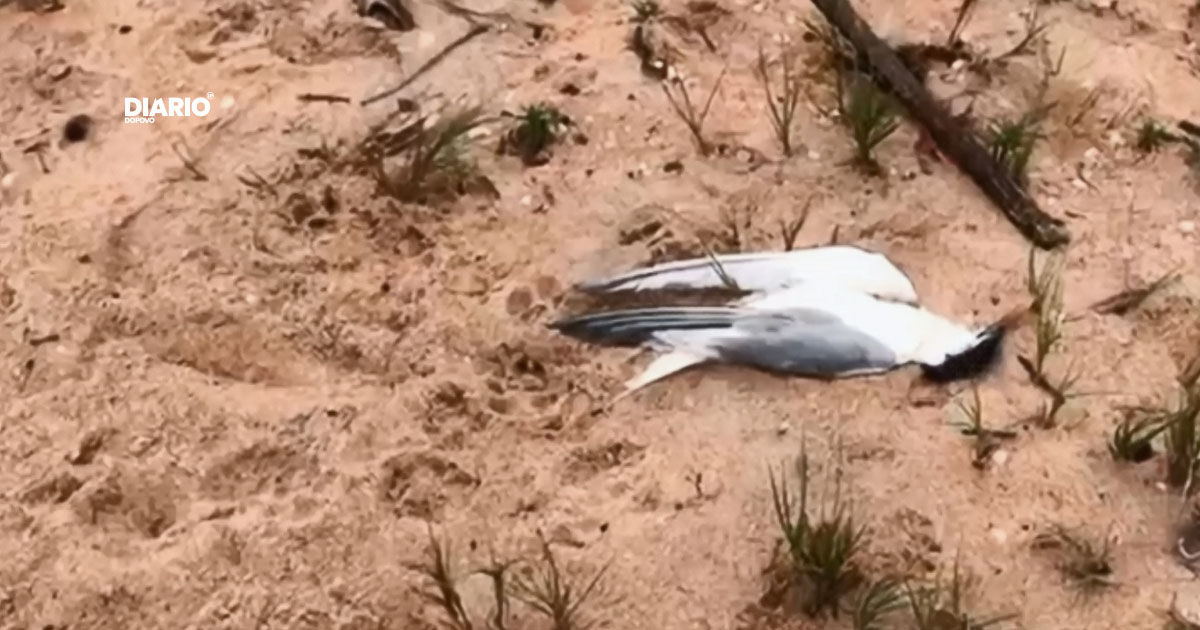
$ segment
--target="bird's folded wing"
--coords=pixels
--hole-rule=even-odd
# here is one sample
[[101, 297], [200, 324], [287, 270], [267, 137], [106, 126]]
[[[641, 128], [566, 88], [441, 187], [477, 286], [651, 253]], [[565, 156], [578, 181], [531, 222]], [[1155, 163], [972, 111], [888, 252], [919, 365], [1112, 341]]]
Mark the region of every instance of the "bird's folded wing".
[[[781, 373], [835, 378], [883, 372], [899, 367], [901, 361], [893, 350], [880, 341], [818, 311], [789, 311], [785, 317], [783, 313], [746, 315], [740, 318], [730, 330], [708, 332], [709, 338], [702, 343], [723, 362], [752, 366]], [[666, 341], [674, 341], [676, 336], [686, 336], [686, 331], [659, 335]]]

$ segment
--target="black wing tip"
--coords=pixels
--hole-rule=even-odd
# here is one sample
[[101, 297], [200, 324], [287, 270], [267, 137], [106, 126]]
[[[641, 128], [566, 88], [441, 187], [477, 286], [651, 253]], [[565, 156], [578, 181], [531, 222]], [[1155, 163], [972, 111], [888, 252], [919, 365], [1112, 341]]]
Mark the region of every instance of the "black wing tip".
[[1002, 355], [1003, 343], [1009, 328], [1003, 321], [990, 326], [980, 333], [977, 343], [959, 353], [947, 356], [943, 362], [935, 365], [921, 364], [922, 371], [926, 379], [936, 383], [945, 383], [976, 378], [988, 374], [996, 368]]

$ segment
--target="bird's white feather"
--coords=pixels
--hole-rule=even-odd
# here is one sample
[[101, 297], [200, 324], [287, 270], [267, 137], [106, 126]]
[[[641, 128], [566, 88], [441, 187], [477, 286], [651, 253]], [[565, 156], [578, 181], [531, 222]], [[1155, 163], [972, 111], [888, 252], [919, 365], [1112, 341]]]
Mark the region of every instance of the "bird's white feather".
[[[770, 292], [810, 282], [830, 283], [886, 299], [916, 304], [920, 301], [911, 280], [884, 255], [852, 246], [841, 245], [809, 248], [783, 252], [765, 252], [716, 255], [716, 259], [727, 276], [743, 290], [754, 292]], [[609, 278], [589, 281], [579, 285], [583, 289], [603, 292], [660, 290], [669, 288], [712, 289], [724, 286], [721, 278], [711, 260], [705, 257], [666, 263], [632, 271]]]

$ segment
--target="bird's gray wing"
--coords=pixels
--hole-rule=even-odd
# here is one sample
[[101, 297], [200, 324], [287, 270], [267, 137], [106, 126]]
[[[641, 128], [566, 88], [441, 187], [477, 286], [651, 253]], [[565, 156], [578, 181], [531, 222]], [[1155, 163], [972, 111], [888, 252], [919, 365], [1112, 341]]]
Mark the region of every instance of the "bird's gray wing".
[[732, 328], [711, 337], [706, 345], [724, 362], [742, 364], [780, 373], [831, 378], [883, 372], [897, 367], [897, 357], [887, 346], [820, 311], [795, 310], [784, 312], [744, 315], [737, 320]]

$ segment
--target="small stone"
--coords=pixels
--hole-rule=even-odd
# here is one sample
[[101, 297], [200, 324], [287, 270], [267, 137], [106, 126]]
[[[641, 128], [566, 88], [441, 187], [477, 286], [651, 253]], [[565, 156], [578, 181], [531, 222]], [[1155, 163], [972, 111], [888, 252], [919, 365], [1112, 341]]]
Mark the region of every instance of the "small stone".
[[16, 172], [9, 172], [0, 179], [0, 189], [9, 190], [15, 187], [17, 176]]
[[1186, 220], [1179, 223], [1179, 229], [1183, 234], [1187, 234], [1189, 235], [1195, 233], [1196, 229], [1196, 221]]
[[1085, 160], [1092, 162], [1096, 162], [1099, 158], [1100, 154], [1099, 150], [1094, 147], [1090, 147], [1085, 151], [1084, 156]]
[[561, 290], [561, 286], [557, 279], [552, 276], [544, 275], [539, 277], [534, 281], [536, 292], [539, 298], [545, 300], [550, 299], [558, 295]]
[[993, 463], [997, 466], [1003, 466], [1008, 460], [1010, 455], [1008, 451], [1004, 449], [999, 449], [994, 452], [991, 458]]
[[63, 63], [57, 63], [51, 65], [47, 70], [47, 74], [53, 81], [58, 81], [69, 75], [72, 69], [71, 65]]
[[236, 100], [232, 96], [228, 95], [223, 97], [220, 103], [221, 110], [229, 110], [233, 108], [236, 104]]
[[989, 532], [989, 536], [998, 544], [1002, 545], [1006, 543], [1008, 538], [1007, 533], [1003, 529], [997, 528], [992, 528]]
[[1087, 190], [1088, 188], [1087, 184], [1079, 178], [1073, 178], [1071, 182], [1073, 187], [1079, 190]]
[[532, 306], [533, 300], [533, 295], [529, 288], [523, 287], [518, 287], [509, 293], [506, 300], [506, 312], [510, 315], [515, 316], [525, 312]]
[[786, 421], [782, 421], [777, 428], [777, 434], [782, 435], [786, 434], [790, 429], [790, 424]]
[[810, 160], [817, 161], [821, 159], [821, 155], [818, 151], [810, 149], [807, 154], [807, 156]]

